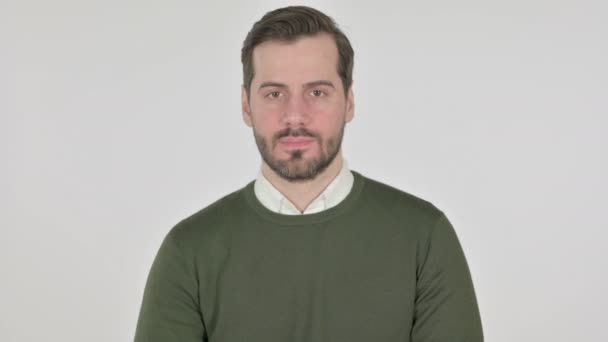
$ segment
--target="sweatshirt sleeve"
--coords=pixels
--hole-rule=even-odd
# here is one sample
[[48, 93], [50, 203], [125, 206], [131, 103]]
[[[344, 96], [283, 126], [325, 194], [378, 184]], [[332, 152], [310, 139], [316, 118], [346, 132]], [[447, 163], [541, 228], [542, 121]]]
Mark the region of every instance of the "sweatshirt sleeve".
[[194, 261], [186, 257], [186, 252], [181, 248], [172, 231], [164, 239], [151, 267], [145, 287], [134, 339], [135, 342], [199, 342], [206, 341], [205, 330], [199, 304], [198, 291], [198, 285]]
[[411, 337], [411, 342], [483, 342], [483, 334], [479, 310], [470, 273], [465, 256], [453, 227], [442, 212], [436, 222], [425, 245], [420, 251], [417, 278], [414, 319]]

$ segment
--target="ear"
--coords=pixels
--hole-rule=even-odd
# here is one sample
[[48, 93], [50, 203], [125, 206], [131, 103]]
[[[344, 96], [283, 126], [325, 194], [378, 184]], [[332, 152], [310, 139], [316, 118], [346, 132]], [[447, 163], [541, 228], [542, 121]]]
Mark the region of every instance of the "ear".
[[243, 120], [247, 126], [251, 127], [253, 126], [252, 122], [250, 104], [249, 106], [249, 101], [246, 89], [242, 85], [241, 90], [241, 98], [242, 114]]
[[354, 100], [354, 93], [353, 95], [352, 84], [349, 88], [346, 99], [346, 120], [347, 124], [349, 122], [353, 119], [354, 115], [354, 105], [355, 107]]

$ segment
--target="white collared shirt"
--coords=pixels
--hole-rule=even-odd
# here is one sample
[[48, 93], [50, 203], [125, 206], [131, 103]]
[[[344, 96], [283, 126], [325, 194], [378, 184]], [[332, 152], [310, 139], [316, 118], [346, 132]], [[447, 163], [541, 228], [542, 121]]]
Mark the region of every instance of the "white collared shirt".
[[300, 212], [292, 202], [270, 183], [260, 170], [257, 178], [254, 184], [254, 192], [259, 201], [267, 208], [272, 211], [280, 214], [293, 215], [310, 214], [320, 212], [330, 208], [340, 203], [348, 194], [351, 190], [354, 182], [354, 177], [352, 173], [349, 169], [344, 158], [341, 170], [320, 195], [313, 200], [303, 212]]

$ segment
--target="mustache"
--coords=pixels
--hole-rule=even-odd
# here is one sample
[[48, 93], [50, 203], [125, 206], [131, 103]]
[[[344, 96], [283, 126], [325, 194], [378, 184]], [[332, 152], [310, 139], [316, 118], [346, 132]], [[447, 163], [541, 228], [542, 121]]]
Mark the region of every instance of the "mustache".
[[301, 136], [306, 136], [316, 138], [317, 136], [316, 134], [304, 128], [293, 129], [291, 128], [287, 128], [282, 130], [275, 134], [275, 141], [288, 136], [296, 137]]

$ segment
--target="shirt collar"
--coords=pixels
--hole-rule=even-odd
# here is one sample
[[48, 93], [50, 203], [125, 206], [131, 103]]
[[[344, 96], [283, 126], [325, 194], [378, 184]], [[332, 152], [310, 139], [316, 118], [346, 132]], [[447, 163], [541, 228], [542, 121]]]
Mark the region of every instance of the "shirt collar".
[[254, 191], [257, 198], [265, 207], [274, 212], [282, 214], [291, 215], [310, 214], [322, 211], [330, 208], [341, 202], [348, 194], [352, 188], [354, 181], [354, 177], [347, 164], [346, 160], [343, 159], [342, 168], [338, 174], [317, 198], [315, 198], [303, 212], [300, 212], [291, 201], [284, 196], [279, 190], [270, 183], [260, 170], [254, 185]]

